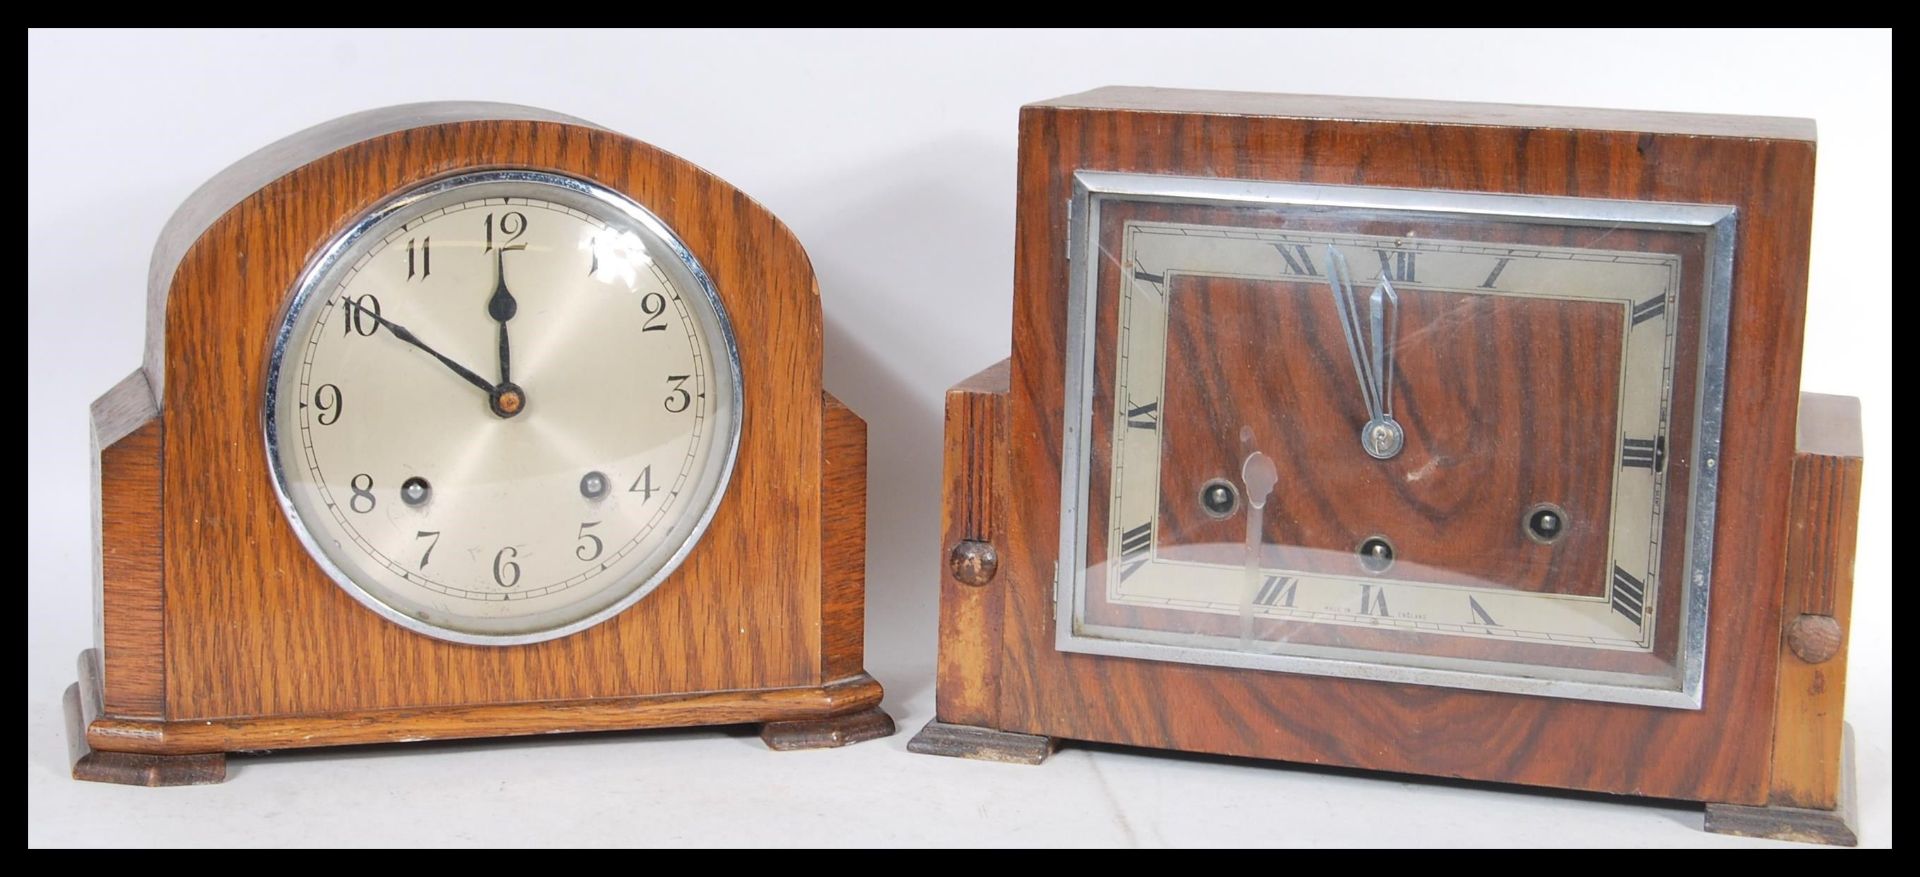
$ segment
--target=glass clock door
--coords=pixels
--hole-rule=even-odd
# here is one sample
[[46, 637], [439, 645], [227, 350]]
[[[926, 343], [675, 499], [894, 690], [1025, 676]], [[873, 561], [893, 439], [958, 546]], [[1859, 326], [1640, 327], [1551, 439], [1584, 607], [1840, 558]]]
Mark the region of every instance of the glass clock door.
[[1065, 450], [1059, 646], [1071, 651], [1667, 706], [1699, 705], [1733, 219], [1729, 207], [1230, 181], [1081, 172], [1077, 176]]

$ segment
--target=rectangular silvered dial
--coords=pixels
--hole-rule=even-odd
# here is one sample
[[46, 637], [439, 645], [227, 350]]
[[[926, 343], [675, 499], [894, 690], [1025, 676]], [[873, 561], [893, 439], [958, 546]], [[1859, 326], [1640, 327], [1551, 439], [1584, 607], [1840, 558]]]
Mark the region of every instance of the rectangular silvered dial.
[[1075, 215], [1074, 283], [1063, 504], [1061, 648], [1110, 654], [1675, 706], [1696, 705], [1706, 589], [1717, 415], [1730, 213], [1713, 207], [1082, 174]]

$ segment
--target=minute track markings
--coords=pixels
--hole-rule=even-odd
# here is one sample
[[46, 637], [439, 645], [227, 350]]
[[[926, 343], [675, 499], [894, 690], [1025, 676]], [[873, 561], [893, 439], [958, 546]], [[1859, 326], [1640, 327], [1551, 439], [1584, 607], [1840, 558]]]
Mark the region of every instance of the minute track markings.
[[[331, 498], [328, 484], [317, 455], [319, 451], [314, 444], [310, 413], [303, 409], [294, 422], [301, 435], [300, 444], [305, 450], [304, 466], [312, 475], [323, 506], [330, 510], [335, 521], [354, 546], [371, 561], [399, 578], [441, 594], [483, 602], [515, 601], [540, 596], [578, 584], [611, 567], [611, 563], [591, 567], [587, 574], [577, 575], [546, 585], [536, 585], [530, 582], [519, 583], [512, 594], [478, 592], [429, 578], [411, 570], [377, 546], [376, 531], [362, 533]], [[404, 242], [407, 234], [417, 233], [422, 225], [431, 225], [436, 217], [456, 216], [464, 210], [479, 206], [501, 206], [499, 199], [486, 199], [461, 209], [433, 211], [433, 215], [407, 223], [375, 244], [344, 271], [337, 289], [350, 287], [366, 268], [392, 247]], [[328, 301], [309, 332], [299, 370], [299, 387], [308, 391], [315, 362], [315, 353], [322, 348], [322, 331], [333, 322], [324, 318], [329, 314], [350, 314], [352, 309], [337, 298]], [[612, 545], [606, 546], [613, 561], [632, 553], [657, 532], [663, 515], [655, 515], [649, 520], [639, 522], [631, 538], [622, 541], [616, 554]], [[694, 317], [680, 295], [671, 296], [676, 303], [675, 315], [681, 321], [693, 361], [702, 362], [700, 333]], [[675, 440], [686, 441], [685, 462], [679, 469], [670, 495], [678, 497], [699, 456], [698, 437], [706, 431], [698, 429]], [[695, 424], [704, 423], [710, 394], [703, 389], [697, 396], [703, 401], [692, 407]], [[673, 288], [656, 263], [648, 266], [652, 277], [668, 290]], [[450, 258], [453, 251], [443, 252], [442, 232], [436, 230], [434, 234], [435, 256]], [[693, 380], [706, 387], [706, 368], [698, 367]], [[443, 258], [435, 258], [433, 280], [440, 281]], [[511, 203], [541, 207], [537, 203], [515, 200]], [[403, 264], [399, 278], [405, 278]], [[448, 242], [459, 243], [449, 235]], [[449, 532], [445, 538], [458, 538]], [[578, 215], [569, 208], [567, 213]]]
[[[1172, 345], [1156, 346], [1167, 317], [1148, 305], [1156, 288], [1136, 270], [1165, 279], [1180, 274], [1251, 280], [1305, 280], [1287, 268], [1281, 255], [1294, 245], [1336, 246], [1377, 266], [1385, 253], [1386, 273], [1423, 291], [1578, 302], [1619, 302], [1631, 311], [1661, 289], [1666, 310], [1689, 299], [1678, 293], [1678, 257], [1667, 253], [1631, 253], [1549, 246], [1505, 246], [1427, 238], [1314, 233], [1127, 220], [1120, 235], [1127, 247], [1111, 263], [1125, 280], [1116, 298], [1122, 310], [1112, 362], [1112, 394], [1094, 393], [1115, 408], [1109, 462], [1100, 462], [1113, 488], [1108, 522], [1117, 543], [1149, 508], [1159, 508], [1159, 460], [1155, 454], [1120, 450], [1138, 438], [1154, 449], [1160, 442], [1131, 416], [1142, 404], [1166, 400], [1135, 396], [1156, 381], [1152, 359], [1171, 355]], [[1457, 596], [1451, 606], [1403, 605], [1397, 580], [1387, 579], [1391, 612], [1381, 618], [1376, 604], [1364, 619], [1349, 608], [1342, 614], [1382, 628], [1443, 631], [1453, 635], [1646, 651], [1638, 633], [1623, 637], [1617, 625], [1598, 624], [1614, 614], [1604, 597], [1567, 598], [1568, 608], [1591, 606], [1580, 626], [1546, 625], [1549, 630], [1527, 631], [1530, 622], [1513, 614], [1511, 597]], [[1645, 421], [1655, 419], [1664, 435], [1671, 415], [1665, 402], [1673, 387], [1642, 372], [1657, 365], [1662, 375], [1674, 372], [1674, 344], [1649, 337], [1638, 342], [1621, 335], [1621, 368], [1632, 367], [1616, 415], [1629, 431], [1651, 432]], [[1602, 526], [1616, 526], [1633, 539], [1646, 532], [1656, 556], [1664, 474], [1657, 470], [1651, 500], [1644, 485], [1637, 496], [1611, 491], [1601, 497]], [[1190, 564], [1159, 556], [1152, 565], [1138, 570], [1112, 598], [1124, 604], [1153, 605]], [[1207, 598], [1164, 604], [1205, 606], [1226, 615], [1234, 611], [1208, 590]], [[1555, 276], [1572, 280], [1542, 286], [1542, 273], [1572, 264], [1594, 266]], [[1642, 550], [1624, 541], [1601, 556], [1611, 561], [1622, 550], [1636, 560]], [[1655, 525], [1623, 523], [1636, 514], [1653, 519]], [[1267, 256], [1257, 263], [1249, 247], [1264, 248]], [[1646, 402], [1657, 402], [1658, 412], [1642, 414]], [[1295, 572], [1276, 567], [1267, 573], [1290, 576]], [[1669, 337], [1676, 320], [1661, 320]], [[1554, 594], [1520, 599], [1560, 600]], [[1605, 442], [1595, 442], [1591, 449], [1604, 454]], [[1301, 589], [1322, 579], [1302, 578]], [[1076, 589], [1094, 580], [1075, 578]]]

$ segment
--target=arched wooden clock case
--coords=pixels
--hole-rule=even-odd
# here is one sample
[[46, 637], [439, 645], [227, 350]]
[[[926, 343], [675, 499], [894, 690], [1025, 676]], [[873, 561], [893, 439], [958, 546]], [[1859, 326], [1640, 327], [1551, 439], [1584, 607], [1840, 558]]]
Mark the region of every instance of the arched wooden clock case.
[[[84, 652], [67, 704], [76, 778], [153, 785], [220, 781], [229, 751], [659, 727], [755, 723], [774, 749], [840, 745], [891, 733], [879, 684], [863, 670], [865, 483], [865, 423], [821, 387], [821, 311], [815, 276], [797, 239], [759, 203], [697, 166], [634, 139], [567, 117], [518, 106], [429, 103], [360, 113], [305, 131], [242, 160], [197, 191], [165, 228], [152, 262], [144, 365], [93, 404], [97, 541], [95, 647]], [[631, 607], [576, 633], [522, 645], [472, 645], [426, 635], [375, 614], [334, 582], [299, 541], [277, 501], [263, 442], [261, 409], [270, 347], [289, 296], [319, 249], [380, 200], [429, 180], [476, 169], [524, 169], [590, 181], [642, 205], [673, 231], [707, 273], [730, 320], [742, 375], [741, 424], [732, 477], [705, 531], [674, 571]]]

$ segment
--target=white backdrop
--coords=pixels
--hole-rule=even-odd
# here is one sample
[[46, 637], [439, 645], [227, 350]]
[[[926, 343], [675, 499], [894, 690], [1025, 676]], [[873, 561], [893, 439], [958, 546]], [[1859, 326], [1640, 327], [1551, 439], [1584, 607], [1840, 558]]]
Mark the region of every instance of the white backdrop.
[[[28, 835], [29, 844], [347, 843], [508, 844], [1058, 843], [1077, 844], [1726, 844], [1742, 842], [1698, 833], [1699, 810], [1107, 749], [1070, 749], [1039, 769], [910, 756], [904, 743], [932, 714], [941, 392], [1008, 352], [1017, 107], [1108, 83], [1815, 117], [1821, 136], [1804, 387], [1864, 398], [1868, 457], [1847, 711], [1860, 736], [1865, 841], [1891, 844], [1890, 347], [1891, 32], [621, 32], [29, 32], [28, 39], [29, 484]], [[148, 253], [165, 218], [197, 184], [255, 148], [319, 121], [370, 107], [440, 98], [526, 103], [582, 117], [693, 159], [764, 202], [796, 231], [819, 271], [826, 316], [826, 384], [870, 422], [869, 669], [885, 683], [902, 736], [839, 751], [772, 755], [751, 736], [690, 732], [293, 755], [238, 761], [226, 786], [149, 791], [69, 782], [58, 699], [90, 634], [87, 403], [139, 364]]]

